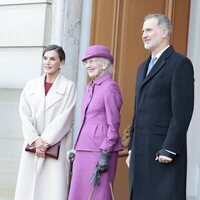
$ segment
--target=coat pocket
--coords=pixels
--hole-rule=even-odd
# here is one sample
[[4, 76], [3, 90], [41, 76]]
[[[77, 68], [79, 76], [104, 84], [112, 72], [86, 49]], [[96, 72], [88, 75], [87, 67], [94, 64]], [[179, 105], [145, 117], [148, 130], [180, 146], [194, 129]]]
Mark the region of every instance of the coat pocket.
[[168, 130], [168, 126], [158, 125], [153, 125], [153, 130], [154, 134], [159, 135], [166, 135]]

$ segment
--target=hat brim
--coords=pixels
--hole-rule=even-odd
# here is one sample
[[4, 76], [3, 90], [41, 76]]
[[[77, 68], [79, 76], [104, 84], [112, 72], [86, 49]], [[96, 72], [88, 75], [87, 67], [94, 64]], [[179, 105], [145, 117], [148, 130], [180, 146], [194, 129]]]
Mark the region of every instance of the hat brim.
[[83, 62], [87, 60], [88, 59], [96, 57], [106, 58], [107, 59], [111, 62], [112, 65], [114, 60], [113, 57], [111, 55], [105, 54], [91, 54], [93, 55], [89, 55], [83, 58], [82, 60]]

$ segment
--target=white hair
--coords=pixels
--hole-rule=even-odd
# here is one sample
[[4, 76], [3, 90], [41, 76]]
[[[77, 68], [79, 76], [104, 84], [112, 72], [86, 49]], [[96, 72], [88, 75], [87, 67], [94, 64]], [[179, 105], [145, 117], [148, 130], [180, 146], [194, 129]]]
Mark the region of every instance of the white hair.
[[107, 59], [102, 57], [97, 58], [99, 59], [99, 61], [105, 64], [105, 68], [104, 71], [112, 74], [113, 73], [112, 64], [110, 61], [110, 60]]

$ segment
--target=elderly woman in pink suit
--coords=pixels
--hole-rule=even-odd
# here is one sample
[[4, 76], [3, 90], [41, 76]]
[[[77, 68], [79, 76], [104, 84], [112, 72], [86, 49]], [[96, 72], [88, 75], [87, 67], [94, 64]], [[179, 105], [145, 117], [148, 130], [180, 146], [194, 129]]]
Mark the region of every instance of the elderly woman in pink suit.
[[112, 200], [112, 187], [116, 171], [117, 164], [118, 152], [123, 149], [118, 130], [120, 125], [120, 111], [122, 104], [120, 90], [116, 82], [112, 80], [111, 68], [113, 63], [113, 57], [107, 47], [100, 45], [93, 45], [88, 48], [85, 56], [82, 60], [92, 81], [87, 86], [85, 92], [82, 105], [82, 123], [75, 145], [75, 157], [73, 167], [71, 185], [68, 200], [86, 200], [90, 199], [95, 200]]

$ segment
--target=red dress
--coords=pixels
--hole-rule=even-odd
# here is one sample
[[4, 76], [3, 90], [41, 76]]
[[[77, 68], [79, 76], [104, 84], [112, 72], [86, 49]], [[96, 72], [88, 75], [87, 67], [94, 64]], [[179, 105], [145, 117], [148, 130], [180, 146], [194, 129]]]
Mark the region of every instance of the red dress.
[[45, 96], [46, 96], [48, 92], [53, 84], [54, 83], [49, 83], [45, 81], [44, 85], [45, 89]]

